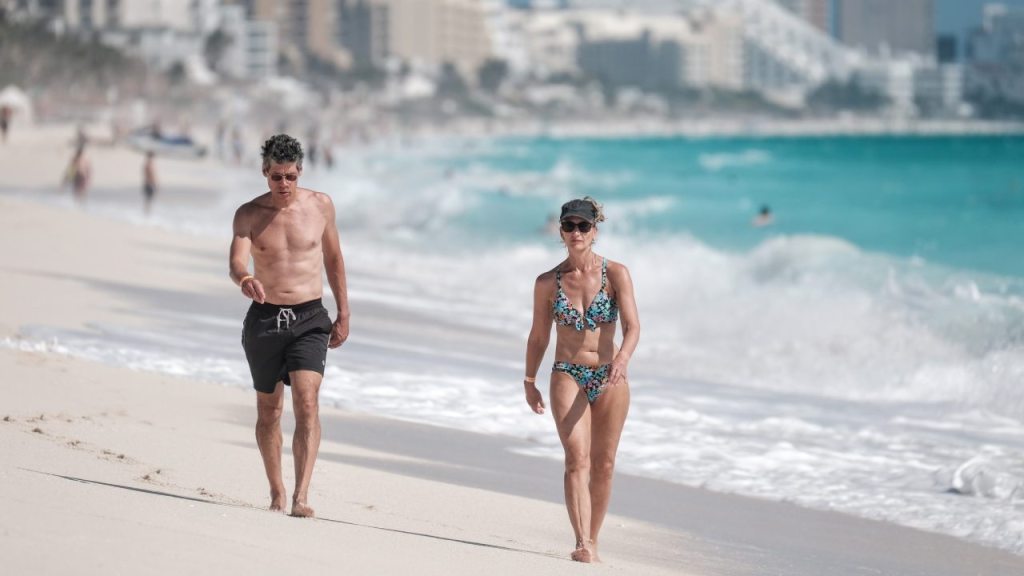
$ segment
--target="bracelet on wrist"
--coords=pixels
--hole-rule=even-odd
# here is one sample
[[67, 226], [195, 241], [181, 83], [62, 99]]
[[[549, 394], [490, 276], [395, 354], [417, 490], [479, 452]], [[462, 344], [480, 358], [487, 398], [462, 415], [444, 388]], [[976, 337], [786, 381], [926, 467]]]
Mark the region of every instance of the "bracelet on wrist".
[[524, 378], [524, 382], [527, 383], [531, 383], [531, 384], [536, 382], [536, 377], [532, 377], [526, 376]]
[[239, 282], [239, 286], [243, 285], [245, 281], [252, 279], [254, 279], [254, 275], [246, 275], [241, 278]]

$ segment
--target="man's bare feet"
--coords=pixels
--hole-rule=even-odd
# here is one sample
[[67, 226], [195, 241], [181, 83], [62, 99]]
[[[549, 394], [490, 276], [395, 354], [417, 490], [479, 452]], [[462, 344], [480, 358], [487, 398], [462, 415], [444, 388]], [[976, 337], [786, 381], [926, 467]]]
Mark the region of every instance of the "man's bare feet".
[[577, 543], [576, 548], [570, 555], [572, 560], [584, 563], [589, 563], [598, 562], [596, 553], [591, 542], [585, 542], [581, 541]]
[[292, 508], [290, 516], [308, 518], [314, 517], [314, 510], [304, 502], [301, 502], [297, 500], [293, 500]]
[[275, 494], [272, 491], [271, 498], [271, 503], [269, 509], [271, 511], [280, 512], [284, 512], [286, 508], [286, 497], [285, 493]]

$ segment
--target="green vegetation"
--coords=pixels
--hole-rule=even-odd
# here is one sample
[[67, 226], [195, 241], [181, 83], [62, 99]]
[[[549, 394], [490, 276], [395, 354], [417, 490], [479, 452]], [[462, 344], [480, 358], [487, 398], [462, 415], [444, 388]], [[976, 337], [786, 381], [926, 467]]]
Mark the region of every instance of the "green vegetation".
[[509, 67], [506, 61], [500, 59], [490, 58], [478, 69], [477, 73], [479, 86], [485, 91], [493, 94], [497, 93], [502, 83], [507, 77], [509, 73]]
[[967, 94], [967, 100], [975, 109], [978, 117], [986, 119], [992, 119], [996, 120], [1007, 119], [1019, 120], [1024, 119], [1024, 102], [1018, 101], [1014, 101], [1002, 96], [994, 96], [982, 93]]
[[117, 50], [103, 45], [97, 39], [85, 39], [69, 34], [55, 35], [41, 22], [23, 24], [0, 21], [0, 86], [14, 84], [34, 92], [58, 90], [62, 97], [89, 100], [102, 97], [112, 88], [128, 91], [140, 88], [145, 77], [145, 70], [141, 63], [125, 56]]
[[468, 85], [454, 64], [450, 62], [444, 62], [438, 83], [437, 90], [438, 96], [442, 98], [464, 98], [467, 94], [469, 90]]
[[207, 66], [214, 71], [219, 71], [218, 65], [225, 53], [231, 46], [234, 42], [234, 38], [222, 29], [220, 27], [205, 38], [203, 49], [203, 53]]
[[843, 111], [866, 112], [878, 111], [889, 104], [888, 98], [881, 94], [863, 88], [854, 81], [843, 83], [831, 81], [820, 86], [807, 97], [807, 107], [814, 112], [828, 112]]

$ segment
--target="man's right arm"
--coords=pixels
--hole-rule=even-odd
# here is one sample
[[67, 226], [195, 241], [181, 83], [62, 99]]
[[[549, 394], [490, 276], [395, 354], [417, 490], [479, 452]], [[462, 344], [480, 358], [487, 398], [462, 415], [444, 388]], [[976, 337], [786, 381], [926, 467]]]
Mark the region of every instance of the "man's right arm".
[[229, 259], [229, 275], [234, 283], [239, 285], [243, 294], [249, 298], [261, 303], [265, 300], [265, 294], [261, 283], [250, 274], [248, 268], [252, 245], [250, 219], [249, 205], [245, 204], [236, 211], [233, 222], [233, 237], [230, 248]]

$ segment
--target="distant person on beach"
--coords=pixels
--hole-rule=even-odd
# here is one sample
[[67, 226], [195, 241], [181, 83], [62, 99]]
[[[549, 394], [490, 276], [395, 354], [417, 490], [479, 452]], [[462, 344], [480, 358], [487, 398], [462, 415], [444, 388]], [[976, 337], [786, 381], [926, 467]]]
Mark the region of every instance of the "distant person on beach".
[[227, 130], [226, 123], [222, 120], [218, 120], [216, 124], [215, 133], [215, 141], [217, 158], [223, 161], [225, 156], [225, 141]]
[[752, 220], [751, 224], [756, 227], [764, 227], [773, 223], [774, 218], [770, 208], [768, 205], [763, 205], [757, 215]]
[[143, 181], [144, 211], [146, 215], [150, 215], [153, 200], [156, 192], [157, 185], [157, 181], [155, 169], [154, 153], [149, 150], [146, 154], [143, 166]]
[[[287, 501], [281, 466], [281, 421], [285, 385], [290, 385], [296, 424], [292, 445], [295, 468], [295, 483], [291, 508], [292, 516], [311, 517], [315, 514], [308, 502], [308, 490], [320, 442], [321, 430], [318, 409], [318, 395], [325, 367], [327, 350], [342, 345], [349, 335], [349, 313], [344, 262], [335, 221], [335, 209], [330, 196], [297, 186], [302, 169], [303, 152], [298, 140], [282, 133], [269, 138], [262, 147], [262, 170], [270, 190], [241, 206], [235, 213], [230, 254], [230, 275], [244, 296], [253, 300], [243, 324], [242, 341], [257, 397], [256, 437], [270, 485], [270, 510], [284, 511]], [[337, 315], [333, 323], [321, 301], [323, 290], [321, 276], [325, 272], [335, 299]], [[247, 267], [251, 257], [255, 266], [251, 275]]]
[[13, 113], [13, 108], [7, 104], [0, 106], [0, 136], [5, 144], [6, 143], [11, 120]]
[[74, 143], [76, 149], [83, 148], [89, 141], [89, 136], [83, 124], [79, 124], [76, 128]]
[[323, 150], [324, 161], [327, 169], [332, 170], [334, 166], [334, 158], [332, 149], [334, 145], [329, 142], [324, 145]]
[[110, 144], [115, 145], [120, 142], [124, 134], [125, 130], [123, 122], [119, 117], [115, 116], [110, 119]]
[[64, 183], [70, 184], [74, 200], [79, 206], [84, 205], [86, 198], [87, 192], [91, 179], [91, 165], [86, 152], [86, 145], [84, 142], [76, 146], [76, 150], [69, 163], [65, 172]]
[[318, 142], [319, 134], [315, 126], [311, 126], [308, 131], [307, 136], [306, 156], [310, 167], [313, 168], [317, 164], [319, 148]]
[[234, 163], [237, 165], [242, 163], [243, 157], [243, 141], [241, 131], [241, 129], [236, 125], [231, 128], [230, 135], [232, 152]]
[[[640, 329], [631, 276], [625, 266], [595, 254], [593, 248], [598, 232], [596, 224], [605, 220], [601, 206], [591, 197], [565, 202], [559, 217], [561, 238], [568, 252], [567, 258], [537, 278], [534, 290], [532, 327], [527, 342], [524, 385], [526, 401], [535, 413], [544, 414], [543, 396], [536, 386], [537, 374], [549, 343], [552, 322], [556, 332], [555, 361], [550, 373], [550, 397], [552, 412], [565, 455], [564, 491], [570, 522], [575, 535], [575, 547], [570, 558], [580, 562], [598, 562], [598, 537], [609, 505], [616, 452], [630, 403], [627, 368], [638, 342]], [[614, 341], [617, 321], [621, 319], [623, 344], [618, 348]]]

